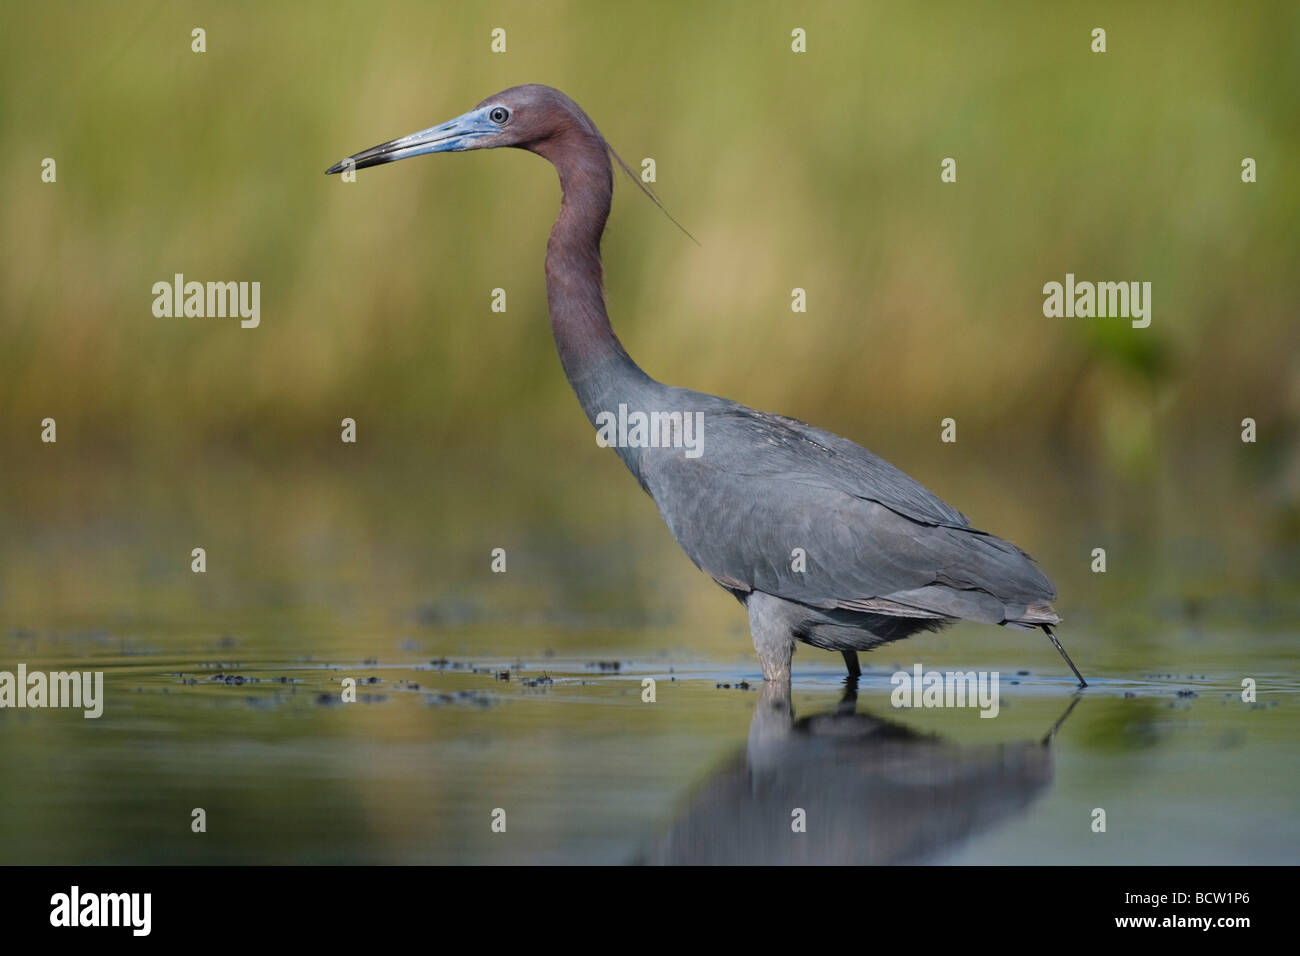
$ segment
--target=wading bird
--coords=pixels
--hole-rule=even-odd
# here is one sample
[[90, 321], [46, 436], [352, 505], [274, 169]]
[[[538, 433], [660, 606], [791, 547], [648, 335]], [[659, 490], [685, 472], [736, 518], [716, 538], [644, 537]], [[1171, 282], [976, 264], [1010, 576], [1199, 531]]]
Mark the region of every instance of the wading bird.
[[[564, 93], [544, 85], [510, 87], [449, 122], [367, 149], [327, 169], [332, 174], [432, 153], [503, 147], [523, 148], [546, 158], [556, 167], [562, 191], [561, 208], [548, 240], [545, 267], [551, 325], [563, 369], [591, 423], [598, 426], [630, 409], [652, 423], [651, 434], [619, 428], [618, 455], [656, 504], [675, 538], [693, 562], [747, 607], [754, 644], [766, 680], [788, 684], [796, 641], [842, 653], [851, 678], [859, 675], [857, 652], [964, 619], [1023, 629], [1042, 628], [1083, 686], [1087, 685], [1050, 629], [1061, 620], [1051, 606], [1056, 589], [1027, 555], [1007, 541], [971, 527], [966, 517], [899, 470], [851, 441], [790, 418], [757, 411], [724, 398], [660, 384], [633, 362], [610, 327], [603, 296], [600, 242], [611, 206], [613, 183], [611, 156], [639, 183], [580, 107]], [[697, 449], [683, 448], [678, 427], [683, 422], [701, 422]]]

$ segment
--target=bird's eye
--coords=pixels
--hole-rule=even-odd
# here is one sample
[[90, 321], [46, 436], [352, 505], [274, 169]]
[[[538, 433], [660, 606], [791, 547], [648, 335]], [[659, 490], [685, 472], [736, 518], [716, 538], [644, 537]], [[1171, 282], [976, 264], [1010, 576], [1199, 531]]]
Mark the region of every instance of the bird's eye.
[[490, 120], [497, 125], [504, 125], [508, 120], [510, 116], [510, 111], [503, 107], [498, 106], [491, 109], [488, 115]]

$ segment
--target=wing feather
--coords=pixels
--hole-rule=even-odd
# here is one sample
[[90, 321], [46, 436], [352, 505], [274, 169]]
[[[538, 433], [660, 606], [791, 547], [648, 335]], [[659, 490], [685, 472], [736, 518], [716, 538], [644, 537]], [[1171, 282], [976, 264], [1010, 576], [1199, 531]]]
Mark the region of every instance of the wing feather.
[[997, 623], [1021, 620], [1052, 623], [1055, 589], [1027, 554], [1008, 542], [971, 527], [966, 517], [895, 467], [848, 440], [789, 418], [757, 412], [710, 396], [687, 393], [698, 401], [721, 403], [705, 409], [703, 454], [690, 459], [679, 449], [652, 449], [640, 457], [640, 476], [679, 543], [697, 565], [733, 591], [757, 590], [820, 608], [838, 608], [903, 617], [972, 619]]

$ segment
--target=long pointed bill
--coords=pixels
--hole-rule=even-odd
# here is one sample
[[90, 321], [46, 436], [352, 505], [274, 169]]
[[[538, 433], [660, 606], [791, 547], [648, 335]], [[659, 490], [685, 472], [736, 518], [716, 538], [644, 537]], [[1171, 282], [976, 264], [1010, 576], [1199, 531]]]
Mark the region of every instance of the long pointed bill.
[[402, 137], [360, 152], [335, 164], [326, 170], [326, 174], [337, 174], [349, 169], [359, 169], [393, 162], [410, 157], [431, 153], [466, 150], [476, 148], [481, 138], [501, 132], [501, 128], [487, 117], [491, 107], [484, 107], [465, 114], [441, 125]]

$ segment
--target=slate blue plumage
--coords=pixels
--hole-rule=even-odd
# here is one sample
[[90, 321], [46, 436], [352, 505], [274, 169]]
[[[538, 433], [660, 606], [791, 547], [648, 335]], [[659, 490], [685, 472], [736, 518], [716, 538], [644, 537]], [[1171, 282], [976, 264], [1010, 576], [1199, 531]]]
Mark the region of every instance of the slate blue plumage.
[[[1056, 590], [1027, 554], [1008, 542], [971, 526], [965, 516], [901, 471], [847, 439], [789, 418], [761, 412], [722, 398], [658, 383], [632, 361], [610, 327], [603, 296], [600, 244], [612, 197], [612, 157], [625, 168], [585, 113], [565, 93], [533, 84], [507, 89], [454, 120], [360, 153], [326, 170], [360, 169], [416, 155], [508, 146], [533, 151], [554, 163], [562, 186], [562, 206], [548, 243], [546, 261], [548, 299], [556, 345], [568, 379], [591, 423], [622, 405], [641, 413], [702, 414], [702, 444], [697, 458], [681, 447], [617, 447], [618, 454], [656, 504], [674, 536], [693, 562], [745, 605], [765, 680], [788, 683], [796, 641], [843, 653], [851, 677], [859, 675], [857, 652], [961, 619], [1020, 628], [1042, 628], [1083, 685], [1084, 681], [1050, 630], [1060, 620], [1051, 605]], [[806, 554], [806, 566], [798, 569], [795, 548]]]

